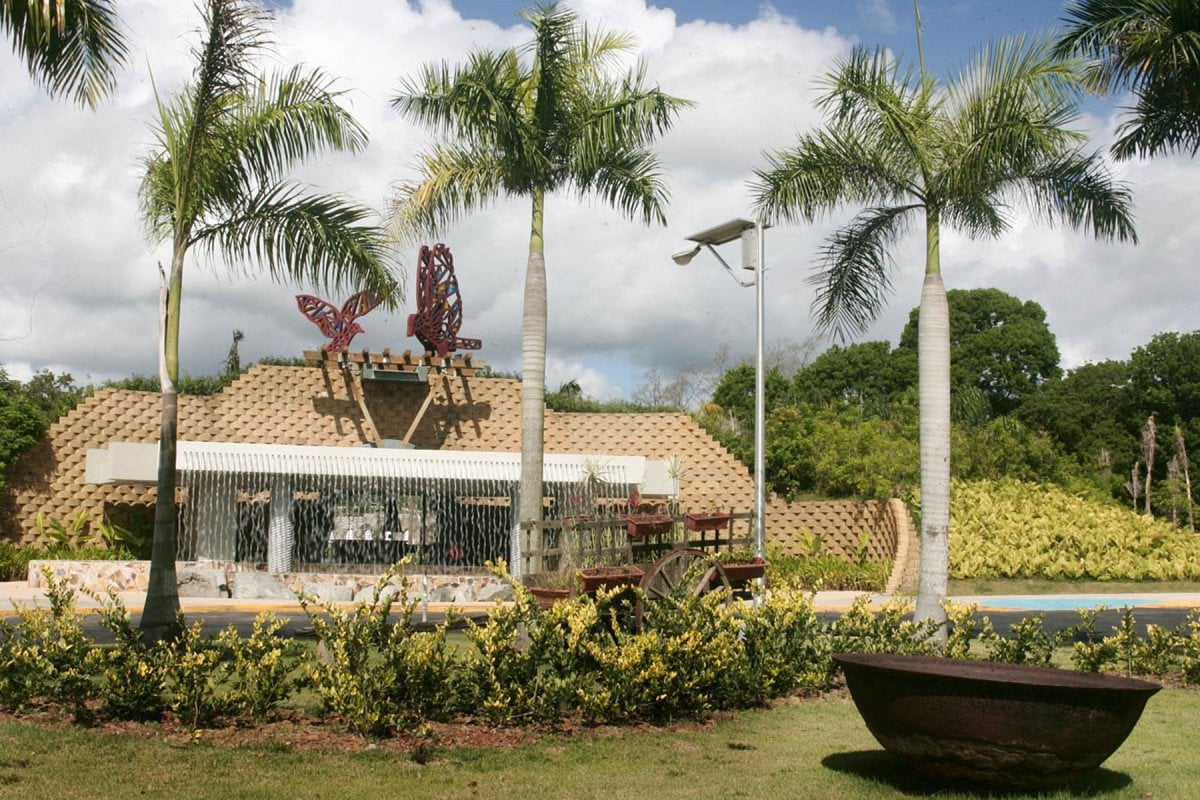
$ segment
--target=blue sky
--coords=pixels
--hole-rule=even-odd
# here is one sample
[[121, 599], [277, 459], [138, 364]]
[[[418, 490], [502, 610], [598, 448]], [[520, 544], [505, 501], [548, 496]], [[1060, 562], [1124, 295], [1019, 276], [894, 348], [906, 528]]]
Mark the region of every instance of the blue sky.
[[[815, 80], [858, 43], [882, 44], [914, 60], [912, 5], [906, 0], [676, 2], [668, 7], [639, 0], [574, 0], [571, 4], [589, 24], [636, 32], [648, 74], [667, 92], [696, 101], [657, 147], [671, 196], [665, 227], [630, 222], [597, 201], [554, 195], [546, 208], [546, 248], [550, 305], [547, 379], [551, 388], [574, 379], [593, 397], [628, 396], [653, 372], [666, 379], [720, 362], [726, 368], [753, 351], [754, 292], [737, 289], [710, 257], [679, 268], [670, 259], [688, 234], [752, 212], [748, 181], [765, 156], [823, 122], [813, 104]], [[0, 365], [19, 378], [46, 367], [88, 381], [156, 372], [157, 263], [170, 261], [165, 246], [145, 239], [136, 204], [140, 166], [150, 144], [155, 89], [171, 93], [186, 81], [199, 18], [191, 2], [147, 0], [121, 5], [133, 55], [114, 99], [92, 114], [46, 98], [12, 54], [0, 51], [0, 152], [22, 154], [0, 161]], [[1200, 227], [1190, 225], [1200, 171], [1190, 158], [1113, 164], [1114, 173], [1133, 187], [1141, 246], [1103, 244], [1071, 231], [1049, 228], [1014, 208], [1012, 230], [995, 241], [974, 242], [945, 230], [941, 259], [948, 288], [994, 287], [1044, 306], [1065, 366], [1127, 356], [1157, 333], [1198, 328], [1194, 295], [1171, 288], [1194, 284], [1194, 254], [1200, 250]], [[372, 144], [360, 155], [318, 158], [295, 175], [320, 191], [341, 192], [388, 214], [396, 182], [413, 179], [416, 159], [433, 138], [397, 115], [389, 104], [401, 80], [432, 60], [456, 61], [473, 48], [511, 48], [529, 40], [516, 11], [528, 4], [503, 0], [294, 0], [276, 10], [276, 63], [306, 62], [340, 78], [344, 102], [369, 133]], [[181, 369], [194, 376], [218, 371], [235, 328], [244, 331], [243, 362], [269, 356], [294, 357], [320, 344], [320, 334], [297, 310], [294, 295], [315, 287], [275, 284], [239, 264], [208, 263], [197, 257], [185, 273]], [[503, 370], [520, 369], [521, 285], [528, 248], [528, 203], [522, 198], [502, 199], [438, 233], [453, 252], [466, 312], [461, 336], [484, 339], [483, 360]], [[810, 274], [816, 253], [841, 216], [817, 224], [777, 226], [767, 234], [767, 339], [793, 365], [828, 345], [812, 326]], [[1062, 14], [1056, 1], [927, 0], [921, 4], [928, 64], [942, 75], [991, 38], [1053, 28]], [[893, 297], [863, 340], [897, 340], [918, 295], [922, 251], [915, 231], [896, 249]], [[352, 346], [400, 351], [417, 345], [407, 335], [417, 248], [406, 244], [397, 251], [410, 297], [398, 312], [375, 311], [359, 320], [365, 330]], [[1078, 124], [1092, 150], [1106, 149], [1114, 123], [1114, 100], [1088, 102]]]
[[[673, 11], [679, 24], [702, 20], [743, 25], [759, 17], [766, 5], [805, 27], [819, 29], [832, 27], [869, 45], [882, 45], [916, 58], [913, 5], [905, 0], [779, 0], [770, 4], [749, 0], [679, 0], [652, 4]], [[930, 68], [943, 71], [963, 63], [978, 44], [1000, 37], [1049, 31], [1060, 25], [1062, 3], [1051, 0], [925, 0], [920, 6], [925, 35], [927, 62]], [[518, 13], [532, 4], [507, 0], [452, 0], [454, 6], [464, 17], [485, 19], [504, 25], [519, 22]]]

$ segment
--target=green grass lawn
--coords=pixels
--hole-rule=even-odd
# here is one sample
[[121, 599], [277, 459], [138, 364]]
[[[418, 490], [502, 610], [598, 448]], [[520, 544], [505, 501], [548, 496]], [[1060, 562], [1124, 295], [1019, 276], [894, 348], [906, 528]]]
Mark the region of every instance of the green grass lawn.
[[[558, 798], [618, 800], [725, 798], [840, 800], [934, 796], [946, 800], [976, 796], [942, 790], [919, 779], [878, 747], [844, 692], [738, 715], [698, 728], [653, 731], [606, 729], [568, 735], [547, 735], [520, 750], [462, 749], [436, 751], [424, 766], [406, 755], [364, 743], [358, 752], [293, 751], [287, 748], [233, 749], [181, 742], [178, 737], [138, 738], [71, 727], [56, 730], [26, 722], [0, 723], [0, 798], [54, 798], [131, 800], [135, 798], [347, 800], [351, 798]], [[1104, 766], [1080, 784], [1041, 798], [1188, 798], [1200, 796], [1200, 765], [1191, 731], [1200, 715], [1200, 692], [1167, 688], [1152, 699], [1131, 738]]]

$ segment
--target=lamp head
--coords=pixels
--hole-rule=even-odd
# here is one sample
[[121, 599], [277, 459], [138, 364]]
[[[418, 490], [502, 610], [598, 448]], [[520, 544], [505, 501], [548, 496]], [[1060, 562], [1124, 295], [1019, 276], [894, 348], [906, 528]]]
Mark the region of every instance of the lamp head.
[[692, 247], [679, 250], [672, 255], [673, 261], [678, 265], [683, 266], [689, 264], [694, 257], [701, 249], [701, 245], [697, 244]]

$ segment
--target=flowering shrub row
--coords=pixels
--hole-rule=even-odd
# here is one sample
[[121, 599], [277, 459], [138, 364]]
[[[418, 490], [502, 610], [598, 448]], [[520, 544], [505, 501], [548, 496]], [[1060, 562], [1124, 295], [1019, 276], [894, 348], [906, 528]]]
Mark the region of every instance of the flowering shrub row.
[[874, 611], [862, 600], [836, 619], [819, 617], [808, 594], [774, 590], [753, 609], [727, 603], [724, 594], [647, 604], [641, 630], [632, 630], [628, 595], [604, 592], [544, 609], [517, 583], [514, 603], [495, 605], [485, 623], [465, 621], [466, 645], [447, 636], [453, 619], [431, 631], [417, 631], [410, 623], [415, 605], [399, 572], [382, 575], [372, 598], [349, 611], [305, 597], [303, 603], [321, 643], [314, 651], [278, 634], [281, 622], [268, 614], [259, 618], [248, 638], [230, 629], [208, 637], [194, 624], [173, 642], [145, 646], [115, 594], [102, 598], [101, 620], [116, 642], [102, 647], [84, 636], [74, 612], [74, 593], [61, 582], [50, 579], [51, 611], [20, 610], [18, 623], [0, 622], [0, 706], [13, 709], [51, 704], [70, 710], [82, 721], [95, 716], [154, 720], [170, 712], [182, 723], [196, 728], [235, 720], [266, 720], [299, 689], [314, 690], [326, 713], [354, 732], [376, 736], [438, 720], [472, 718], [505, 725], [576, 717], [591, 721], [663, 720], [761, 704], [772, 697], [831, 688], [836, 677], [831, 653], [843, 651], [976, 655], [1017, 663], [1048, 663], [1056, 646], [1071, 645], [1076, 668], [1159, 675], [1177, 672], [1188, 682], [1200, 682], [1200, 614], [1193, 614], [1179, 631], [1151, 627], [1139, 637], [1128, 609], [1110, 637], [1097, 633], [1095, 612], [1084, 612], [1080, 624], [1060, 637], [1047, 634], [1038, 615], [1024, 619], [1002, 637], [973, 607], [951, 606], [947, 642], [935, 644], [936, 626], [905, 620], [906, 607], [896, 602]]

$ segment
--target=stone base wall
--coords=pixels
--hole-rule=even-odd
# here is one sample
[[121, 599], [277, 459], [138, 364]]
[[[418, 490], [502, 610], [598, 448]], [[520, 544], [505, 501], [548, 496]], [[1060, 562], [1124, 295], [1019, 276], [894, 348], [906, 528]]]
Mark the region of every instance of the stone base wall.
[[[347, 602], [369, 599], [379, 578], [375, 575], [308, 573], [288, 573], [276, 574], [240, 569], [231, 563], [211, 562], [178, 562], [176, 567], [180, 596], [192, 598], [231, 598], [247, 600], [295, 600], [297, 592], [303, 592], [324, 601]], [[110, 589], [119, 592], [143, 592], [147, 590], [150, 561], [81, 561], [47, 560], [30, 562], [27, 582], [34, 588], [46, 588], [43, 567], [73, 588], [104, 594]], [[511, 598], [512, 587], [489, 573], [453, 574], [410, 574], [406, 574], [410, 597], [435, 603], [476, 604]]]

